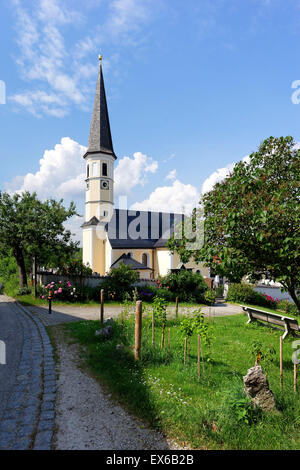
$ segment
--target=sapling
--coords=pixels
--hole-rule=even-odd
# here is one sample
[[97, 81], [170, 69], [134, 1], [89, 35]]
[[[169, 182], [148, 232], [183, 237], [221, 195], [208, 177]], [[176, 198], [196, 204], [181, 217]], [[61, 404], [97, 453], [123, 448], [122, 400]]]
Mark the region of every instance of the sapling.
[[[156, 324], [158, 324], [162, 325], [162, 326], [161, 350], [164, 346], [165, 330], [167, 319], [167, 307], [168, 303], [164, 300], [160, 298], [156, 297], [153, 302], [153, 308], [154, 320]], [[154, 332], [153, 330], [153, 334], [154, 336]]]

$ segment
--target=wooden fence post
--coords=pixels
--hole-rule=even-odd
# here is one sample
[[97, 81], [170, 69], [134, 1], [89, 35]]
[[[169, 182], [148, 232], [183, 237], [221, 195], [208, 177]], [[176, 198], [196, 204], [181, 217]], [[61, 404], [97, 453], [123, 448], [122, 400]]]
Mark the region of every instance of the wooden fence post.
[[280, 387], [282, 390], [283, 386], [283, 339], [281, 335], [280, 337]]
[[200, 380], [200, 335], [198, 335], [198, 380]]
[[178, 297], [176, 297], [176, 308], [175, 306], [176, 320], [178, 317]]
[[155, 324], [154, 313], [152, 310], [152, 347], [154, 347], [155, 343]]
[[100, 322], [101, 326], [103, 325], [104, 317], [104, 289], [101, 289], [100, 294]]
[[161, 349], [165, 348], [164, 347], [165, 333], [165, 324], [163, 324], [162, 327], [162, 332], [161, 345]]
[[142, 301], [137, 301], [136, 304], [136, 310], [135, 331], [135, 349], [134, 356], [136, 361], [140, 360], [141, 352], [141, 347], [142, 327]]

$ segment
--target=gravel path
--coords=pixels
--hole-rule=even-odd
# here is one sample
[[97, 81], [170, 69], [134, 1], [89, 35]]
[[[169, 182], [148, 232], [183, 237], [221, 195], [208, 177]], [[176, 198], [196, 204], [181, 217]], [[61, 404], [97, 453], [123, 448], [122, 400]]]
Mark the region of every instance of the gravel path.
[[[62, 323], [86, 320], [99, 320], [100, 311], [100, 307], [86, 307], [66, 306], [62, 306], [53, 304], [52, 314], [48, 315], [48, 309], [47, 305], [43, 306], [33, 306], [27, 307], [47, 326], [57, 325]], [[237, 305], [221, 303], [210, 307], [202, 307], [201, 309], [205, 316], [212, 316], [214, 317], [232, 315], [243, 313], [242, 308]], [[104, 314], [105, 318], [116, 317], [121, 314], [121, 308], [117, 306], [108, 306], [104, 305]], [[187, 313], [191, 310], [195, 310], [185, 307], [179, 307], [179, 313], [182, 314]], [[175, 315], [175, 307], [168, 307], [168, 315]], [[134, 312], [134, 307], [132, 311]]]
[[56, 343], [56, 350], [59, 360], [57, 367], [59, 378], [57, 384], [56, 419], [56, 436], [54, 442], [55, 449], [62, 450], [156, 450], [180, 449], [184, 447], [178, 447], [172, 440], [166, 439], [159, 433], [147, 428], [138, 420], [133, 418], [119, 406], [115, 404], [96, 381], [81, 370], [80, 363], [80, 350], [78, 345], [69, 343], [60, 327], [52, 327], [52, 333]]

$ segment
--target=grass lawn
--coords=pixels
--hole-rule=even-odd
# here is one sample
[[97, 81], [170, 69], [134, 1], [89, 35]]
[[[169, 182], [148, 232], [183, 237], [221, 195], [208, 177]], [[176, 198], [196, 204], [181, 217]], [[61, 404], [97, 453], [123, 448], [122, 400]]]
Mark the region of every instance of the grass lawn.
[[[279, 340], [280, 332], [258, 324], [246, 325], [246, 319], [243, 314], [229, 317], [219, 317], [210, 322], [215, 338], [211, 348], [212, 363], [207, 363], [208, 351], [204, 346], [204, 368], [202, 365], [200, 383], [197, 374], [197, 356], [196, 337], [192, 337], [190, 357], [185, 367], [183, 363], [183, 340], [179, 327], [179, 320], [169, 320], [166, 329], [166, 337], [170, 328], [171, 334], [171, 353], [169, 359], [167, 349], [160, 350], [161, 329], [157, 326], [155, 338], [157, 344], [152, 349], [151, 338], [151, 320], [147, 316], [143, 318], [142, 351], [142, 359], [138, 364], [133, 361], [132, 347], [134, 340], [134, 318], [126, 318], [123, 327], [120, 321], [115, 322], [113, 338], [109, 341], [103, 342], [94, 336], [95, 330], [99, 329], [99, 322], [87, 321], [72, 323], [64, 326], [72, 339], [86, 346], [86, 360], [94, 376], [108, 387], [113, 396], [130, 411], [167, 435], [198, 449], [300, 449], [300, 411], [299, 394], [294, 394], [293, 387], [292, 338], [287, 338], [284, 343], [284, 391], [280, 391], [279, 376]], [[254, 359], [250, 344], [254, 341], [261, 341], [263, 352], [272, 346], [277, 350], [273, 361], [262, 362], [262, 366], [267, 375], [280, 412], [276, 414], [261, 414], [248, 409], [242, 392], [243, 386], [243, 376], [254, 363]], [[248, 425], [242, 416], [247, 409]], [[126, 347], [121, 349], [115, 347], [121, 343]]]

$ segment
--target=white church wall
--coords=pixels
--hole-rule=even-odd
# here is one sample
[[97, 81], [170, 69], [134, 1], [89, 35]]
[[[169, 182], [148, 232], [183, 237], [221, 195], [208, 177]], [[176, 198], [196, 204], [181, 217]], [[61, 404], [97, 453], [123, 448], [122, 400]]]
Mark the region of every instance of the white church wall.
[[157, 250], [157, 263], [158, 273], [161, 275], [166, 275], [172, 268], [172, 255], [170, 251], [168, 250]]
[[86, 266], [87, 265], [93, 269], [93, 233], [92, 228], [85, 228], [83, 231], [83, 262]]
[[111, 267], [113, 257], [112, 254], [113, 253], [111, 245], [108, 237], [106, 233], [105, 255], [105, 271], [107, 274], [110, 269], [110, 265]]

